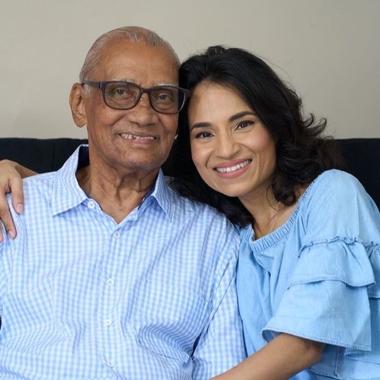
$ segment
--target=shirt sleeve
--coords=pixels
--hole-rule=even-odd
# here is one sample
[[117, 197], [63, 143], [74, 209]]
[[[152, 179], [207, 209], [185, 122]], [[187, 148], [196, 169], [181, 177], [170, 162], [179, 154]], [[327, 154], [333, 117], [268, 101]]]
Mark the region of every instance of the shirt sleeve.
[[380, 216], [375, 204], [355, 178], [343, 172], [332, 171], [324, 176], [309, 197], [303, 225], [304, 231], [303, 244], [296, 267], [290, 277], [288, 286], [276, 312], [262, 332], [268, 340], [272, 332], [284, 332], [309, 339], [347, 348], [368, 351], [373, 349], [373, 336], [380, 336], [379, 324], [371, 323], [371, 314], [375, 313], [379, 314], [380, 264]]
[[207, 379], [218, 374], [222, 373], [231, 368], [243, 360], [246, 356], [243, 340], [242, 330], [240, 317], [238, 311], [236, 291], [236, 260], [239, 244], [239, 240], [236, 234], [225, 235], [223, 239], [224, 247], [220, 254], [221, 258], [218, 263], [214, 280], [215, 286], [211, 303], [211, 311], [208, 325], [204, 332], [200, 336], [193, 354], [193, 361], [194, 365], [193, 374], [193, 379]]

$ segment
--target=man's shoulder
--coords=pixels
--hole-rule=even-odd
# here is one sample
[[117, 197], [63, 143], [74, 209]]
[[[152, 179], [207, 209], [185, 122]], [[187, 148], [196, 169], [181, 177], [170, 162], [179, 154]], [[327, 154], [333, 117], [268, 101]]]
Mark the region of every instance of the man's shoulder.
[[43, 173], [28, 177], [23, 179], [25, 185], [41, 185], [46, 184], [52, 181], [54, 181], [57, 176], [57, 171], [53, 171], [51, 172]]
[[38, 193], [40, 189], [45, 192], [53, 189], [57, 185], [58, 177], [57, 171], [53, 171], [55, 172], [51, 172], [40, 174], [23, 179], [24, 189], [25, 195], [29, 194]]
[[204, 203], [194, 200], [188, 198], [180, 194], [170, 187], [170, 179], [168, 179], [169, 183], [168, 189], [172, 202], [172, 204], [176, 206], [174, 209], [179, 215], [184, 214], [203, 216], [207, 218], [210, 218], [218, 220], [224, 223], [227, 221], [227, 217], [216, 209]]
[[233, 225], [224, 214], [220, 212], [216, 209], [204, 203], [189, 199], [179, 194], [174, 189], [169, 189], [171, 200], [171, 215], [173, 220], [177, 225], [184, 224], [188, 225], [191, 224], [192, 228], [198, 231], [199, 235], [206, 234], [208, 239], [212, 241], [213, 239], [220, 242], [226, 238], [232, 243], [235, 239], [239, 241], [239, 235], [236, 226]]
[[50, 213], [57, 203], [62, 203], [69, 195], [70, 189], [63, 182], [59, 171], [50, 172], [30, 177], [24, 179], [24, 197], [25, 205], [24, 214], [26, 219], [33, 217], [37, 212], [38, 214], [45, 213]]

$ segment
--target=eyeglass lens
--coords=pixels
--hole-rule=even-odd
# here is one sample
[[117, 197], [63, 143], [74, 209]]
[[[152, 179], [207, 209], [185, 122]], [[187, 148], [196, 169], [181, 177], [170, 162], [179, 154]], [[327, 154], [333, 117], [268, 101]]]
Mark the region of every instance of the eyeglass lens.
[[[133, 108], [141, 98], [143, 91], [139, 86], [132, 83], [124, 82], [108, 82], [104, 89], [105, 101], [110, 107], [124, 109]], [[183, 102], [184, 95], [179, 88], [168, 86], [158, 86], [145, 90], [148, 94], [151, 105], [157, 112], [174, 113], [178, 112]]]

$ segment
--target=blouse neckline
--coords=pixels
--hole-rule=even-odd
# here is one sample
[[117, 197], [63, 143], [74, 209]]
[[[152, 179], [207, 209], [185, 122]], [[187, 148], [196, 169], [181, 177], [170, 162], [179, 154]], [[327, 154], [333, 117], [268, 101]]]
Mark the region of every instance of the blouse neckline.
[[241, 233], [242, 239], [249, 243], [249, 245], [253, 253], [258, 252], [263, 252], [267, 249], [277, 244], [281, 241], [286, 237], [293, 226], [297, 218], [300, 209], [302, 205], [308, 197], [314, 184], [318, 177], [316, 177], [305, 190], [298, 200], [297, 205], [290, 216], [285, 223], [280, 226], [268, 234], [261, 237], [256, 240], [254, 238], [255, 234], [252, 225], [245, 227]]

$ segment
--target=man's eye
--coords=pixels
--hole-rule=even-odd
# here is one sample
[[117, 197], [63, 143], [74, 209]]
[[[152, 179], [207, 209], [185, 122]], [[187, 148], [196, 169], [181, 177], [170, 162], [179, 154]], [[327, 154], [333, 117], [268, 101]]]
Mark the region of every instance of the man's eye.
[[113, 97], [126, 97], [131, 95], [130, 91], [125, 87], [115, 87], [110, 91], [110, 95]]
[[136, 95], [134, 89], [128, 86], [122, 85], [117, 85], [113, 86], [110, 86], [107, 90], [107, 95], [112, 98], [115, 99], [127, 99], [132, 98]]
[[114, 93], [118, 95], [122, 95], [126, 93], [126, 92], [125, 88], [119, 88], [115, 89]]
[[164, 103], [171, 103], [175, 101], [176, 99], [176, 98], [173, 92], [169, 91], [160, 91], [154, 95], [157, 102]]

